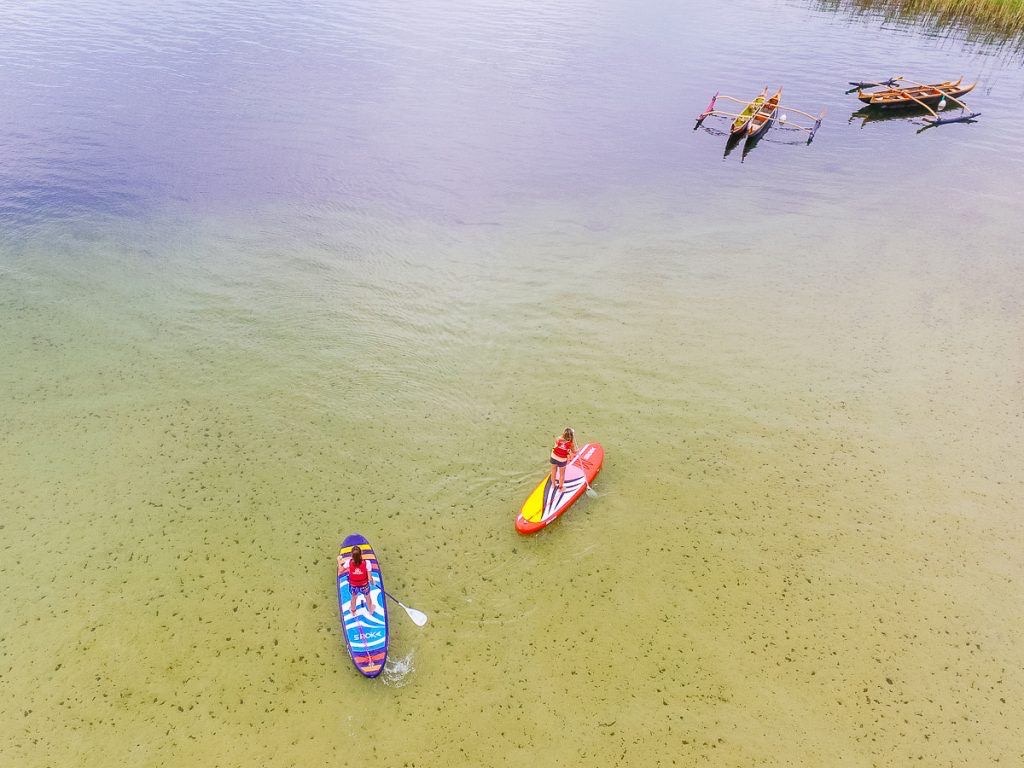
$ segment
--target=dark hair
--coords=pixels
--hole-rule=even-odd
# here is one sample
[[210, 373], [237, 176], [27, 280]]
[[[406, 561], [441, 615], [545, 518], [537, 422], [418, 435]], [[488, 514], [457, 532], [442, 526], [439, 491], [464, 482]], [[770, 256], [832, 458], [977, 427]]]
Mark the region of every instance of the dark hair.
[[574, 439], [574, 430], [570, 427], [566, 427], [562, 435], [563, 439], [572, 440]]
[[358, 565], [362, 563], [362, 554], [359, 545], [353, 545], [351, 553], [352, 559], [354, 564]]

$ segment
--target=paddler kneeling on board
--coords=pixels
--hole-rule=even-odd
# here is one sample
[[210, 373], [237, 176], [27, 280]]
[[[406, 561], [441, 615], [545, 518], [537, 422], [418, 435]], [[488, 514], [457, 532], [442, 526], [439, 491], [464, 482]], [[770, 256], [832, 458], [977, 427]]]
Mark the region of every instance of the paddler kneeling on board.
[[371, 614], [375, 614], [377, 609], [371, 593], [371, 586], [372, 564], [368, 561], [363, 559], [359, 545], [354, 545], [351, 550], [351, 556], [346, 560], [344, 555], [338, 554], [339, 573], [342, 569], [347, 569], [349, 584], [351, 593], [350, 612], [354, 617], [358, 598], [362, 594]]
[[556, 437], [554, 446], [552, 450], [550, 459], [551, 469], [551, 482], [557, 489], [564, 490], [564, 474], [567, 463], [572, 460], [576, 452], [574, 441], [574, 432], [571, 427], [567, 427], [560, 437]]

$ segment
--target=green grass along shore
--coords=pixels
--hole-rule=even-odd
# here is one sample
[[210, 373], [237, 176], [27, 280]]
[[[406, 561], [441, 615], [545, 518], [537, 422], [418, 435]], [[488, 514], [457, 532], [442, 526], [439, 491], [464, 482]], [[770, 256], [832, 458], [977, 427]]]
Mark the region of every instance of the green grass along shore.
[[870, 13], [911, 20], [918, 19], [931, 22], [940, 27], [956, 25], [968, 27], [976, 31], [995, 35], [1008, 40], [1024, 41], [1024, 0], [821, 0], [821, 6], [836, 10], [851, 10], [857, 13]]

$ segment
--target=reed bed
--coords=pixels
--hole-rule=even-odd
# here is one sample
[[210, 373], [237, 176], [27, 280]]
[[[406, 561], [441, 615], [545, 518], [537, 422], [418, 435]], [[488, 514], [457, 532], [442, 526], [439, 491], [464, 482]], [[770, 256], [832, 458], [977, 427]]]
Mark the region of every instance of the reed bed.
[[1024, 50], [1024, 0], [818, 0], [817, 5], [830, 10], [851, 12], [857, 15], [874, 15], [884, 19], [924, 25], [939, 30], [962, 30], [969, 39], [1008, 44], [1016, 51]]

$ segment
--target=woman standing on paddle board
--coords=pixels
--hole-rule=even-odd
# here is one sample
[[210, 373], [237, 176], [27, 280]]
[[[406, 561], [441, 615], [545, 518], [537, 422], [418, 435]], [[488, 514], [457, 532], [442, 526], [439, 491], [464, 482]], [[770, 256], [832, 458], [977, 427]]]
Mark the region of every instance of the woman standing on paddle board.
[[565, 467], [575, 454], [574, 433], [572, 427], [566, 427], [561, 436], [556, 438], [550, 457], [551, 471], [551, 482], [557, 488], [564, 490], [564, 479]]
[[376, 613], [376, 606], [371, 593], [372, 563], [364, 560], [359, 545], [353, 545], [351, 552], [351, 557], [345, 563], [343, 555], [338, 555], [339, 568], [347, 568], [351, 593], [350, 607], [350, 614], [355, 615], [358, 596], [362, 595], [371, 614]]

